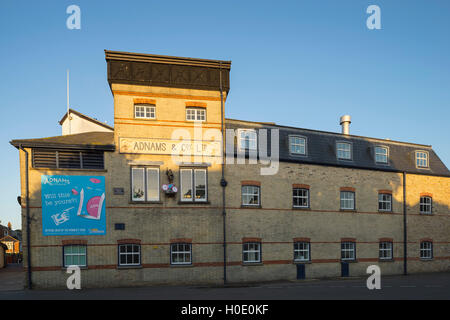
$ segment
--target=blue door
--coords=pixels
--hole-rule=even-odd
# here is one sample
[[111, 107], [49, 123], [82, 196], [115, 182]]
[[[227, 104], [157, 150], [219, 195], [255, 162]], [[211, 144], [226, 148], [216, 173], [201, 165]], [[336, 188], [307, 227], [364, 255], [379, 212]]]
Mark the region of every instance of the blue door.
[[349, 264], [346, 262], [341, 262], [341, 276], [344, 277], [348, 277], [349, 275]]
[[297, 278], [298, 280], [305, 279], [305, 265], [303, 264], [298, 264], [296, 265], [297, 267]]

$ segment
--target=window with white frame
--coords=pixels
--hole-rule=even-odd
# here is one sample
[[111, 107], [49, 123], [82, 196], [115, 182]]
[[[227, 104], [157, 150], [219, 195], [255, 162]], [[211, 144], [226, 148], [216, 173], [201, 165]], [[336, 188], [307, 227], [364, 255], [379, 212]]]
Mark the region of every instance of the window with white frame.
[[304, 155], [306, 155], [306, 138], [298, 136], [289, 136], [289, 140], [290, 150], [291, 154]]
[[247, 206], [256, 206], [260, 205], [260, 188], [259, 186], [245, 185], [241, 187], [242, 197], [242, 205]]
[[375, 148], [375, 159], [376, 163], [380, 163], [387, 164], [388, 162], [388, 148], [386, 147], [378, 146], [376, 147]]
[[393, 258], [393, 246], [392, 242], [388, 241], [383, 241], [379, 243], [379, 259], [382, 260], [392, 260]]
[[344, 260], [355, 260], [356, 255], [355, 254], [355, 242], [342, 242], [341, 245], [341, 259]]
[[420, 199], [420, 213], [429, 214], [433, 213], [432, 212], [432, 198], [429, 196], [421, 196]]
[[428, 160], [428, 152], [422, 151], [416, 151], [416, 166], [419, 168], [428, 168], [429, 165]]
[[261, 243], [257, 242], [248, 242], [243, 244], [243, 262], [246, 263], [257, 263], [261, 262]]
[[155, 167], [131, 167], [131, 197], [132, 201], [142, 202], [159, 201], [160, 199], [160, 173], [159, 168]]
[[294, 245], [294, 261], [309, 261], [310, 259], [310, 243], [308, 242], [295, 242]]
[[170, 249], [171, 247], [171, 264], [174, 265], [192, 264], [192, 244], [190, 243], [172, 243]]
[[257, 134], [255, 130], [251, 129], [239, 129], [238, 132], [238, 140], [239, 148], [245, 150], [257, 150]]
[[135, 118], [151, 119], [155, 119], [156, 117], [156, 107], [153, 105], [141, 105], [137, 104], [139, 105], [135, 105]]
[[355, 210], [355, 193], [351, 191], [341, 191], [340, 194], [340, 209], [345, 210]]
[[378, 196], [378, 207], [379, 211], [392, 211], [392, 196], [391, 194], [383, 193], [379, 193]]
[[180, 188], [181, 192], [180, 197], [180, 201], [189, 202], [207, 202], [207, 170], [203, 168], [201, 169], [180, 169]]
[[186, 110], [186, 120], [189, 121], [199, 121], [203, 122], [206, 121], [206, 110], [205, 108], [193, 107], [187, 107]]
[[337, 153], [337, 157], [338, 159], [351, 160], [352, 158], [352, 147], [351, 143], [341, 142], [337, 142], [336, 147]]
[[433, 257], [433, 243], [430, 241], [422, 241], [420, 244], [420, 258], [423, 259], [432, 259]]
[[304, 188], [293, 188], [293, 207], [302, 208], [308, 208], [309, 206], [309, 190]]
[[141, 263], [141, 246], [138, 244], [121, 244], [118, 246], [119, 254], [119, 265], [122, 266], [127, 266], [140, 265]]
[[67, 267], [72, 265], [81, 266], [86, 266], [87, 264], [87, 246], [85, 245], [66, 245], [63, 247], [64, 261], [64, 267]]

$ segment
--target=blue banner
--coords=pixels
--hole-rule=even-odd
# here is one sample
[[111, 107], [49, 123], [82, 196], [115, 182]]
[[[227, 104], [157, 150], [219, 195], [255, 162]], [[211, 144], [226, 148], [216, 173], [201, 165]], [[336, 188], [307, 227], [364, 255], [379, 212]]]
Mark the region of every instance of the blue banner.
[[41, 180], [42, 202], [42, 214], [43, 236], [81, 235], [106, 235], [105, 198], [105, 178], [102, 176], [76, 176], [54, 175], [42, 175]]

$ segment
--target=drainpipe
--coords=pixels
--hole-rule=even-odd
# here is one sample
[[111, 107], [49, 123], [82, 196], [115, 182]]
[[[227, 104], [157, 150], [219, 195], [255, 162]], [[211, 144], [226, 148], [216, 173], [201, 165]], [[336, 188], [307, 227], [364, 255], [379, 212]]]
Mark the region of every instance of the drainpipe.
[[221, 179], [220, 183], [222, 188], [222, 199], [223, 205], [222, 209], [223, 225], [223, 277], [224, 285], [228, 284], [227, 283], [227, 262], [226, 239], [226, 204], [225, 189], [227, 185], [227, 181], [225, 179], [225, 141], [224, 118], [224, 110], [223, 99], [222, 76], [222, 65], [220, 61], [220, 88], [221, 110], [221, 120], [222, 142], [222, 154], [221, 175]]
[[24, 149], [22, 145], [20, 145], [19, 148], [21, 150], [25, 153], [26, 156], [25, 161], [25, 172], [26, 194], [26, 218], [27, 246], [27, 263], [28, 285], [28, 289], [32, 289], [31, 265], [31, 257], [30, 234], [30, 222], [29, 199], [29, 181], [28, 158], [28, 152]]
[[404, 249], [403, 247], [404, 253], [404, 257], [403, 274], [407, 276], [407, 214], [406, 193], [406, 172], [403, 172], [403, 237]]

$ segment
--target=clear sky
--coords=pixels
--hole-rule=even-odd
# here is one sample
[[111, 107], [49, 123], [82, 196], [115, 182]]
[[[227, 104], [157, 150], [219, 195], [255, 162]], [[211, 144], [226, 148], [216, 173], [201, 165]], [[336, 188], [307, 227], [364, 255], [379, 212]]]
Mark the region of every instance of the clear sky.
[[[66, 69], [70, 69], [70, 99], [72, 108], [113, 125], [113, 100], [107, 81], [104, 49], [214, 59], [232, 60], [230, 95], [226, 105], [226, 118], [275, 122], [279, 124], [329, 131], [340, 131], [339, 117], [344, 114], [352, 115], [351, 134], [426, 144], [430, 144], [449, 168], [450, 164], [450, 1], [446, 0], [382, 0], [234, 1], [153, 1], [105, 1], [95, 0], [21, 1], [1, 0], [0, 5], [0, 104], [3, 120], [0, 129], [1, 152], [0, 219], [5, 226], [11, 220], [14, 229], [20, 228], [20, 209], [16, 199], [20, 192], [19, 183], [18, 151], [8, 143], [11, 139], [48, 137], [62, 134], [58, 122], [66, 111]], [[81, 30], [69, 30], [66, 26], [66, 8], [73, 3], [81, 8]], [[378, 5], [381, 9], [381, 30], [369, 30], [366, 26], [368, 5]]]

